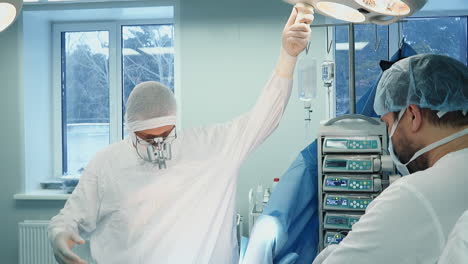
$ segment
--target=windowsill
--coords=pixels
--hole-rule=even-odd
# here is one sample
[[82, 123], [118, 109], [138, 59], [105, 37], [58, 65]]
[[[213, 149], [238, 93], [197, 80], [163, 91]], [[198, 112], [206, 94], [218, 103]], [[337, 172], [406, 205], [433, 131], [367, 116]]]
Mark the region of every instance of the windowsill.
[[14, 199], [17, 200], [63, 200], [63, 201], [67, 200], [70, 195], [66, 193], [65, 194], [63, 190], [36, 190], [38, 191], [34, 191], [23, 193], [18, 193], [14, 195]]

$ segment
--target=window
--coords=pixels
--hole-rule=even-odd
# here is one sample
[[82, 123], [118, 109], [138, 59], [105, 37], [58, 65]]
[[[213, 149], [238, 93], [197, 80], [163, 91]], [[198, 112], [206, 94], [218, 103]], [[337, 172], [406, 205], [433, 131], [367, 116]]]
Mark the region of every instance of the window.
[[124, 106], [122, 109], [124, 115], [125, 112], [125, 104], [132, 89], [139, 83], [144, 81], [157, 80], [169, 88], [174, 92], [174, 54], [173, 31], [173, 26], [169, 24], [167, 25], [140, 25], [122, 26], [123, 60], [122, 65], [123, 69], [122, 73], [123, 87], [123, 100]]
[[[455, 58], [468, 65], [468, 51], [467, 44], [468, 40], [467, 29], [468, 20], [466, 16], [460, 17], [409, 18], [402, 22], [396, 25], [399, 29], [392, 32], [392, 38], [389, 38], [390, 35], [389, 26], [361, 25], [355, 25], [355, 70], [356, 102], [371, 87], [374, 85], [381, 71], [379, 65], [379, 60], [389, 60], [389, 45], [398, 43], [389, 43], [389, 39], [399, 40], [398, 33], [400, 33], [407, 43], [413, 47], [417, 53], [428, 53], [445, 55]], [[346, 113], [349, 109], [349, 67], [348, 44], [348, 25], [334, 27], [336, 73], [335, 75], [336, 103], [336, 115], [340, 115]]]
[[62, 48], [61, 57], [62, 118], [62, 136], [63, 174], [80, 172], [94, 153], [109, 143], [109, 35], [109, 31], [79, 31], [75, 32], [61, 32], [61, 44]]
[[174, 31], [173, 24], [168, 21], [159, 23], [124, 23], [60, 24], [54, 25], [54, 75], [55, 107], [61, 110], [55, 119], [56, 134], [61, 140], [56, 140], [56, 175], [79, 175], [86, 165], [96, 152], [110, 143], [121, 140], [124, 135], [124, 123], [125, 103], [134, 86], [145, 81], [159, 81], [174, 91]]
[[463, 17], [449, 17], [427, 18], [411, 18], [405, 23], [401, 23], [402, 34], [406, 41], [414, 48], [417, 53], [428, 53], [445, 55], [455, 58], [468, 65], [468, 48], [467, 43], [468, 39], [467, 32], [467, 16]]
[[[381, 72], [379, 65], [379, 60], [388, 60], [388, 26], [379, 26], [368, 24], [361, 25], [355, 25], [355, 74], [356, 102], [360, 99], [364, 93], [374, 85]], [[348, 26], [335, 26], [335, 51], [336, 75], [335, 79], [336, 95], [336, 115], [340, 115], [349, 111], [349, 55], [348, 32]]]

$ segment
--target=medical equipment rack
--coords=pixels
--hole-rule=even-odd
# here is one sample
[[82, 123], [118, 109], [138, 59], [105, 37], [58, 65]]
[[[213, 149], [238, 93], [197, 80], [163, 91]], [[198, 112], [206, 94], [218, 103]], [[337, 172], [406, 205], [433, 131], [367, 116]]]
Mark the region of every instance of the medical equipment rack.
[[388, 141], [386, 125], [380, 119], [354, 114], [337, 116], [320, 126], [318, 133], [318, 191], [319, 225], [319, 251], [323, 250], [327, 245], [340, 243], [363, 214], [368, 205], [389, 185], [389, 175], [394, 173], [394, 166], [391, 159], [387, 154]]

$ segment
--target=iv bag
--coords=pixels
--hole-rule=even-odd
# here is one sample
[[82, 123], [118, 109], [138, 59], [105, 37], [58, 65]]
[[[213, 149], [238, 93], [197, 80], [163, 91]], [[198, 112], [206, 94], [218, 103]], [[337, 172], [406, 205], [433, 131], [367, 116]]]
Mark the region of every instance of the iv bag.
[[299, 99], [306, 102], [316, 98], [317, 94], [317, 71], [316, 60], [307, 55], [303, 55], [299, 58], [297, 66], [298, 72], [298, 89]]
[[334, 62], [329, 60], [325, 60], [322, 64], [322, 81], [323, 81], [325, 85], [331, 85], [334, 79]]

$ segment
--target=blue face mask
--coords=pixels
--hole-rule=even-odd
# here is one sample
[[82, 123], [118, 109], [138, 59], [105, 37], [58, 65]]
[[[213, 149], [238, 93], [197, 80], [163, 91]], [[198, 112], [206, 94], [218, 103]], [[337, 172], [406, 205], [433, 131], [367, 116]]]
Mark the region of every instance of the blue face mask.
[[389, 143], [389, 148], [388, 146], [389, 153], [398, 171], [404, 176], [409, 175], [410, 173], [407, 167], [407, 165], [422, 155], [429, 151], [438, 147], [454, 140], [463, 136], [468, 135], [468, 128], [460, 131], [440, 140], [433, 143], [417, 151], [407, 163], [403, 164], [399, 159], [395, 153], [392, 141], [392, 138], [395, 132], [399, 122], [406, 110], [406, 108], [400, 111], [398, 118], [394, 123], [391, 129]]

